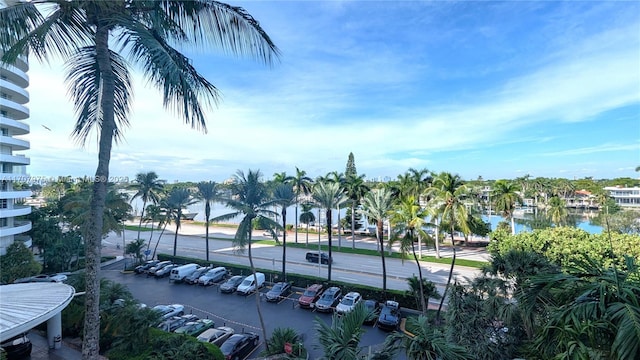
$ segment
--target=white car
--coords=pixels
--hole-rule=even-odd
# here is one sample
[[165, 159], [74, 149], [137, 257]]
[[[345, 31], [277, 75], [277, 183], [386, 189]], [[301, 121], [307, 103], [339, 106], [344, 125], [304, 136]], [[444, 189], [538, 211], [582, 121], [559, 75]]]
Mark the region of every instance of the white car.
[[184, 306], [180, 304], [172, 304], [170, 305], [158, 305], [153, 307], [152, 310], [156, 311], [161, 314], [161, 319], [165, 320], [174, 316], [180, 316], [184, 314]]
[[357, 292], [349, 292], [344, 296], [340, 302], [336, 307], [336, 312], [339, 314], [345, 314], [352, 311], [356, 306], [362, 299], [361, 295]]
[[204, 342], [208, 342], [213, 344], [217, 346], [221, 346], [223, 342], [235, 333], [234, 329], [229, 327], [219, 327], [214, 329], [209, 329], [197, 336], [197, 340]]

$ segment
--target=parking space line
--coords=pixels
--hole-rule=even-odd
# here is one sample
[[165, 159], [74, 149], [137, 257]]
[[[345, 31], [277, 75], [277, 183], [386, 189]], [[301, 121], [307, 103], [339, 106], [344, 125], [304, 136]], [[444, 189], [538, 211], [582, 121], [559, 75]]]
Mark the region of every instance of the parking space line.
[[209, 311], [190, 306], [193, 309], [216, 318], [222, 320], [224, 324], [228, 324], [229, 323], [237, 325], [241, 327], [245, 327], [253, 329], [258, 331], [262, 331], [262, 329], [251, 325], [245, 324], [228, 319], [225, 318], [215, 314]]

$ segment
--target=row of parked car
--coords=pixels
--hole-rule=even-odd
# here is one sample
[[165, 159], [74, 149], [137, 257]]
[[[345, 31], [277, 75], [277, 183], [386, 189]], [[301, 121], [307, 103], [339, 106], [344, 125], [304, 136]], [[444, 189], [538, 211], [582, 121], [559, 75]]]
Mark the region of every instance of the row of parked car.
[[157, 326], [162, 330], [196, 337], [199, 341], [211, 343], [219, 347], [226, 359], [239, 359], [244, 358], [252, 352], [259, 344], [259, 335], [251, 332], [236, 333], [233, 328], [227, 326], [215, 327], [215, 320], [207, 319], [199, 319], [196, 315], [190, 314], [184, 314], [184, 306], [180, 304], [172, 304], [168, 305], [157, 305], [152, 309], [161, 314], [163, 321]]
[[[400, 307], [397, 302], [389, 300], [381, 304], [374, 300], [364, 300], [359, 292], [349, 292], [343, 295], [342, 290], [338, 287], [329, 287], [325, 289], [322, 284], [313, 284], [305, 289], [303, 293], [297, 300], [300, 308], [310, 308], [320, 312], [335, 312], [340, 315], [351, 312], [361, 301], [369, 311], [370, 315], [367, 322], [385, 330], [395, 330], [400, 322]], [[239, 275], [231, 276], [225, 267], [203, 267], [196, 264], [176, 265], [168, 261], [159, 262], [154, 259], [134, 269], [138, 273], [147, 273], [151, 276], [168, 266], [172, 266], [170, 272], [170, 280], [177, 282], [183, 282], [193, 284], [208, 285], [220, 283], [219, 290], [223, 293], [237, 293], [243, 295], [247, 295], [265, 286], [265, 275], [259, 272], [254, 275], [243, 276]], [[276, 302], [289, 297], [293, 292], [291, 283], [285, 282], [276, 282], [264, 296], [267, 302]]]

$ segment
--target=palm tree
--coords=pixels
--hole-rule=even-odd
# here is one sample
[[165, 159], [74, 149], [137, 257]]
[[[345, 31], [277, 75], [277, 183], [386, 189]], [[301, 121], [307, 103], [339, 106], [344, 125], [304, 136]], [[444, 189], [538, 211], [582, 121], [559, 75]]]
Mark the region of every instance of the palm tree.
[[[332, 209], [336, 208], [346, 201], [346, 197], [341, 190], [339, 184], [332, 182], [321, 181], [316, 183], [313, 189], [312, 196], [319, 208], [325, 209], [326, 215], [328, 237], [329, 259], [332, 259]], [[328, 281], [331, 282], [332, 261], [328, 261]]]
[[425, 303], [428, 305], [430, 298], [439, 299], [441, 298], [439, 293], [434, 283], [426, 279], [422, 279], [422, 283], [415, 275], [406, 279], [410, 289], [405, 292], [414, 298], [416, 302], [416, 307], [421, 307], [421, 295], [420, 291], [424, 291], [422, 295], [425, 299]]
[[158, 179], [158, 175], [154, 171], [143, 173], [138, 173], [132, 185], [131, 184], [129, 189], [136, 190], [136, 193], [132, 196], [131, 201], [139, 197], [143, 202], [139, 225], [138, 229], [137, 238], [140, 238], [140, 233], [147, 202], [150, 202], [155, 205], [159, 202], [160, 196], [163, 190], [164, 181]]
[[211, 203], [214, 202], [220, 201], [221, 199], [220, 185], [218, 183], [211, 181], [206, 182], [201, 182], [197, 184], [197, 191], [195, 195], [196, 198], [203, 201], [205, 205], [205, 230], [206, 252], [206, 257], [207, 263], [209, 260], [209, 228], [211, 212]]
[[412, 336], [397, 332], [389, 336], [402, 341], [406, 354], [408, 360], [462, 360], [473, 359], [473, 357], [462, 347], [447, 341], [443, 333], [438, 329], [433, 327], [425, 316], [420, 316], [416, 317], [407, 317], [407, 328], [411, 329]]
[[308, 247], [309, 241], [309, 225], [311, 222], [315, 222], [316, 218], [312, 211], [313, 207], [313, 203], [309, 202], [301, 203], [302, 209], [300, 216], [300, 222], [306, 224], [306, 244]]
[[307, 195], [311, 192], [311, 188], [313, 181], [310, 177], [306, 176], [306, 171], [300, 169], [296, 166], [296, 175], [292, 177], [291, 183], [292, 181], [293, 188], [296, 194], [295, 219], [295, 243], [298, 244], [298, 206], [300, 199], [301, 194]]
[[[345, 177], [343, 173], [336, 171], [328, 172], [325, 177], [327, 181], [339, 183], [341, 187], [344, 190]], [[342, 224], [341, 219], [340, 206], [338, 206], [337, 211], [337, 221], [338, 243], [338, 247], [341, 248], [342, 231]]]
[[162, 215], [162, 209], [160, 206], [156, 205], [148, 205], [146, 209], [146, 219], [151, 222], [151, 226], [150, 237], [147, 246], [147, 250], [149, 250], [153, 235], [154, 230], [155, 228], [154, 224], [156, 221], [160, 222]]
[[[99, 267], [100, 263], [102, 218], [113, 141], [121, 140], [123, 127], [128, 124], [128, 115], [132, 98], [129, 64], [138, 64], [147, 78], [164, 92], [163, 105], [181, 114], [187, 124], [205, 130], [205, 112], [200, 103], [210, 104], [218, 100], [217, 88], [197, 72], [189, 60], [172, 46], [217, 47], [228, 53], [248, 56], [272, 65], [279, 51], [256, 20], [243, 9], [218, 2], [200, 0], [132, 1], [103, 1], [99, 0], [62, 2], [45, 0], [37, 2], [12, 2], [0, 11], [0, 50], [3, 62], [13, 65], [20, 55], [29, 53], [44, 62], [58, 55], [67, 62], [67, 80], [78, 116], [74, 134], [83, 144], [94, 127], [99, 133], [98, 163], [91, 200], [91, 213], [86, 250], [87, 286], [85, 300], [86, 311], [82, 351], [84, 359], [96, 358], [99, 353]], [[110, 47], [117, 45], [128, 57], [128, 61]]]
[[282, 217], [283, 237], [282, 242], [283, 246], [282, 255], [282, 281], [286, 281], [286, 215], [286, 211], [289, 206], [296, 202], [296, 195], [293, 190], [293, 186], [290, 184], [281, 184], [276, 187], [274, 192], [274, 196], [276, 201], [282, 208]]
[[565, 201], [558, 197], [554, 195], [549, 201], [549, 210], [548, 215], [552, 223], [554, 223], [556, 227], [561, 226], [566, 223], [567, 218], [568, 214]]
[[259, 355], [264, 356], [286, 354], [285, 349], [287, 342], [292, 347], [290, 356], [301, 359], [305, 358], [307, 351], [304, 347], [303, 342], [303, 338], [294, 328], [282, 328], [278, 327], [273, 330], [270, 338], [266, 340], [268, 351], [264, 351]]
[[391, 194], [387, 189], [383, 188], [381, 189], [375, 189], [365, 195], [363, 202], [363, 209], [362, 213], [371, 221], [375, 221], [377, 230], [376, 235], [379, 245], [382, 264], [383, 286], [383, 297], [386, 298], [387, 281], [386, 270], [384, 242], [384, 221], [389, 217], [389, 213], [392, 208], [392, 203]]
[[189, 189], [185, 188], [174, 187], [168, 194], [166, 201], [166, 206], [169, 216], [176, 226], [176, 230], [174, 236], [173, 256], [176, 256], [177, 246], [177, 239], [179, 230], [181, 226], [181, 222], [183, 215], [182, 211], [188, 206], [193, 204], [198, 201], [192, 197], [194, 196]]
[[[246, 174], [238, 169], [233, 178], [233, 182], [230, 186], [232, 197], [225, 199], [226, 206], [233, 209], [233, 212], [215, 217], [212, 221], [224, 221], [236, 218], [238, 216], [243, 216], [233, 240], [233, 246], [242, 253], [247, 246], [250, 266], [256, 284], [258, 283], [252, 255], [252, 232], [254, 222], [257, 222], [262, 228], [271, 229], [280, 229], [280, 225], [271, 218], [275, 217], [276, 213], [269, 209], [276, 201], [269, 199], [269, 194], [265, 185], [261, 180], [262, 175], [259, 170], [254, 171], [249, 170]], [[260, 298], [255, 296], [257, 309], [264, 338], [267, 339], [266, 333], [266, 329], [260, 306]]]
[[424, 296], [424, 290], [422, 287], [423, 276], [422, 271], [418, 257], [416, 253], [414, 243], [420, 239], [428, 239], [429, 237], [424, 228], [426, 224], [425, 218], [428, 216], [428, 212], [420, 207], [416, 200], [412, 195], [399, 200], [398, 204], [394, 206], [390, 214], [390, 219], [393, 229], [390, 239], [390, 245], [396, 242], [400, 242], [400, 250], [403, 260], [410, 251], [417, 265], [420, 284], [420, 288], [422, 312], [426, 315], [427, 307]]
[[346, 194], [350, 201], [351, 209], [351, 225], [352, 245], [352, 249], [355, 249], [355, 216], [356, 206], [359, 206], [360, 201], [364, 195], [370, 191], [370, 188], [365, 184], [364, 180], [365, 174], [357, 176], [355, 175], [346, 176], [345, 183], [344, 182]]
[[359, 359], [359, 355], [361, 350], [359, 346], [360, 340], [365, 331], [362, 325], [369, 313], [361, 302], [353, 310], [342, 316], [333, 315], [331, 325], [329, 325], [323, 320], [316, 316], [314, 321], [319, 346], [324, 352], [322, 359], [341, 360], [350, 360]]
[[504, 180], [497, 180], [493, 186], [492, 197], [495, 203], [495, 209], [501, 212], [504, 217], [510, 221], [512, 234], [515, 234], [515, 221], [513, 216], [516, 205], [522, 202], [522, 198], [517, 192], [517, 186], [515, 183]]

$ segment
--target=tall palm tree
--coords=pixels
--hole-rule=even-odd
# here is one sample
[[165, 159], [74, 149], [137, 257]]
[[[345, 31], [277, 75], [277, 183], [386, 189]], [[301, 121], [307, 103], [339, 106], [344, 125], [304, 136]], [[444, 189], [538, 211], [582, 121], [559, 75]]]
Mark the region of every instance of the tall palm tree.
[[287, 208], [296, 202], [296, 195], [293, 190], [293, 186], [290, 184], [279, 184], [274, 191], [274, 196], [277, 203], [281, 206], [282, 210], [282, 218], [283, 236], [282, 243], [283, 247], [282, 256], [282, 281], [286, 281], [286, 218]]
[[137, 192], [132, 196], [131, 201], [139, 197], [143, 202], [137, 236], [137, 239], [140, 238], [140, 233], [146, 207], [148, 201], [155, 205], [158, 203], [163, 189], [164, 181], [158, 180], [158, 176], [155, 172], [138, 173], [134, 181], [129, 188]]
[[[326, 215], [328, 237], [329, 259], [332, 259], [332, 209], [336, 208], [346, 201], [346, 197], [341, 190], [339, 184], [332, 182], [321, 181], [316, 183], [313, 189], [312, 194], [313, 199], [319, 207], [325, 209]], [[328, 281], [331, 282], [332, 261], [328, 261]]]
[[352, 249], [355, 249], [355, 214], [356, 208], [359, 204], [364, 195], [370, 191], [370, 188], [365, 184], [364, 180], [365, 174], [357, 176], [353, 175], [347, 176], [344, 183], [346, 194], [349, 199], [351, 207], [351, 225], [352, 245]]
[[382, 264], [383, 286], [383, 297], [386, 298], [387, 281], [384, 242], [384, 221], [389, 217], [389, 213], [392, 208], [392, 204], [391, 193], [387, 189], [384, 188], [380, 189], [375, 189], [365, 195], [363, 202], [363, 209], [362, 213], [371, 221], [375, 221], [377, 230], [376, 235], [379, 245]]
[[505, 180], [499, 180], [494, 183], [492, 193], [492, 197], [494, 200], [496, 212], [497, 211], [501, 212], [504, 217], [510, 221], [512, 234], [515, 234], [515, 221], [513, 216], [516, 208], [516, 205], [522, 202], [522, 198], [517, 192], [517, 186], [515, 183]]
[[311, 188], [313, 183], [312, 179], [306, 175], [306, 171], [300, 169], [296, 166], [296, 175], [292, 177], [291, 183], [292, 181], [293, 188], [296, 194], [295, 219], [295, 243], [298, 244], [298, 205], [300, 201], [300, 197], [302, 194], [307, 195], [311, 192]]
[[[256, 20], [243, 9], [218, 2], [201, 0], [129, 1], [107, 1], [97, 0], [60, 2], [56, 0], [35, 1], [12, 2], [0, 11], [0, 52], [4, 53], [1, 61], [12, 64], [26, 52], [44, 62], [58, 55], [67, 63], [67, 80], [78, 116], [74, 134], [83, 144], [94, 127], [99, 133], [98, 163], [91, 200], [90, 230], [86, 240], [86, 311], [82, 351], [83, 359], [97, 358], [99, 351], [99, 299], [100, 295], [99, 268], [100, 263], [102, 218], [113, 141], [121, 139], [123, 127], [128, 124], [128, 115], [132, 98], [129, 64], [139, 64], [145, 77], [163, 91], [163, 105], [181, 114], [187, 124], [205, 130], [205, 113], [200, 101], [208, 105], [218, 101], [218, 93], [216, 87], [199, 74], [188, 59], [172, 46], [215, 47], [232, 54], [248, 56], [271, 65], [278, 56], [278, 50], [269, 37]], [[116, 46], [124, 52], [128, 61], [110, 47]]]
[[156, 205], [148, 205], [146, 209], [146, 221], [147, 221], [151, 222], [151, 227], [150, 236], [149, 240], [147, 244], [147, 250], [149, 250], [155, 228], [154, 223], [161, 220], [162, 213], [162, 209], [160, 206]]
[[435, 213], [440, 219], [448, 221], [450, 228], [453, 256], [447, 283], [442, 297], [440, 303], [436, 317], [438, 320], [451, 281], [456, 260], [456, 250], [454, 240], [454, 234], [456, 225], [465, 234], [469, 234], [470, 230], [469, 225], [469, 216], [465, 202], [468, 198], [469, 190], [458, 175], [453, 175], [450, 173], [442, 172], [433, 179], [433, 184], [426, 192], [433, 198], [431, 206]]
[[167, 194], [166, 206], [171, 217], [171, 219], [174, 223], [176, 227], [174, 238], [173, 256], [176, 256], [177, 248], [177, 240], [183, 214], [183, 210], [188, 206], [197, 202], [190, 190], [186, 188], [175, 187]]
[[312, 211], [313, 207], [313, 203], [309, 202], [306, 202], [301, 204], [302, 208], [300, 216], [300, 222], [306, 224], [306, 244], [308, 247], [309, 241], [309, 224], [316, 221], [316, 218]]
[[218, 183], [211, 181], [207, 181], [205, 182], [201, 182], [197, 184], [197, 191], [195, 195], [196, 199], [202, 200], [205, 205], [205, 230], [206, 252], [206, 257], [207, 263], [209, 260], [209, 230], [211, 211], [211, 203], [215, 202], [220, 201], [222, 197], [221, 192], [221, 187]]
[[[269, 193], [266, 186], [261, 179], [263, 174], [258, 170], [254, 171], [250, 170], [245, 174], [242, 170], [238, 170], [233, 178], [233, 182], [230, 186], [232, 196], [224, 200], [227, 206], [235, 211], [215, 217], [212, 221], [224, 221], [236, 218], [238, 216], [243, 216], [233, 240], [233, 244], [236, 249], [242, 252], [248, 247], [248, 257], [250, 265], [250, 269], [254, 277], [255, 284], [258, 283], [252, 255], [252, 233], [254, 221], [258, 223], [264, 228], [271, 229], [280, 229], [280, 225], [272, 219], [277, 214], [269, 208], [276, 202], [269, 198]], [[261, 310], [259, 297], [255, 296], [257, 309], [264, 338], [267, 339], [266, 330]]]
[[[344, 192], [345, 177], [343, 173], [336, 171], [328, 172], [325, 177], [327, 181], [339, 183]], [[341, 248], [342, 232], [342, 224], [341, 219], [340, 206], [338, 206], [337, 211], [337, 221], [338, 243], [338, 247]]]
[[566, 204], [564, 200], [554, 195], [549, 201], [549, 205], [548, 216], [551, 221], [556, 227], [561, 226], [565, 224], [568, 216], [568, 212], [566, 206]]
[[420, 238], [425, 239], [429, 239], [429, 235], [425, 231], [426, 222], [425, 218], [429, 215], [427, 210], [421, 208], [416, 199], [412, 195], [399, 200], [397, 204], [393, 206], [390, 216], [390, 221], [392, 225], [393, 229], [390, 239], [391, 244], [399, 242], [400, 246], [400, 250], [403, 260], [408, 253], [411, 253], [417, 266], [420, 283], [420, 288], [422, 312], [426, 315], [427, 305], [424, 296], [424, 290], [422, 287], [423, 280], [422, 269], [417, 255], [415, 249], [415, 243]]

